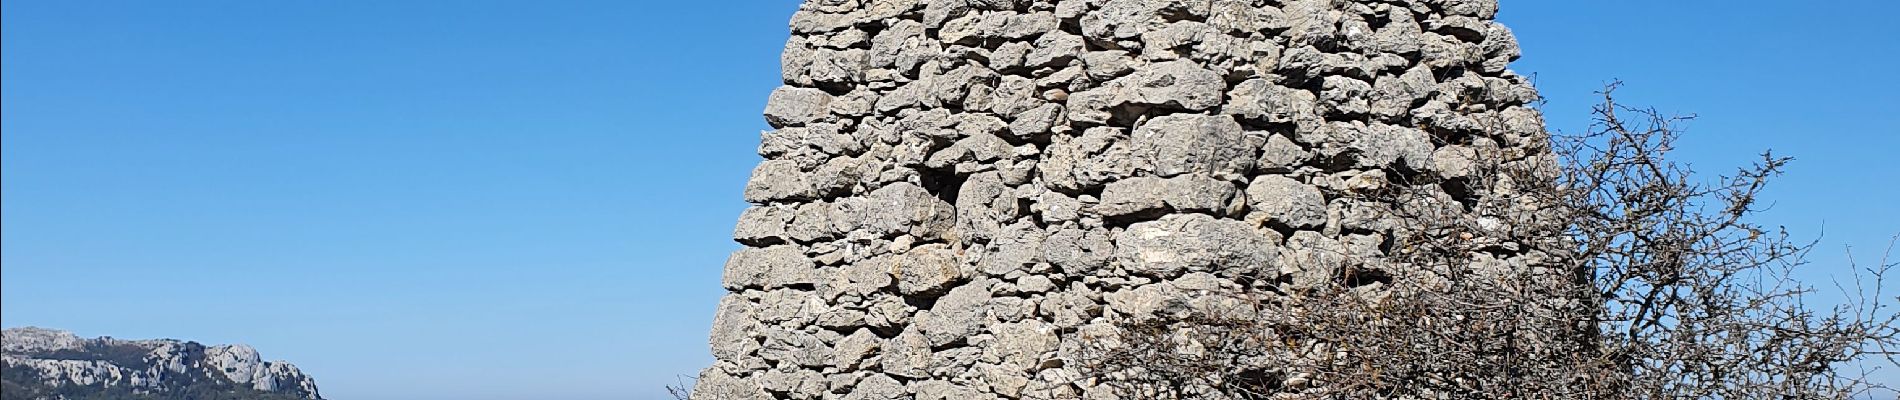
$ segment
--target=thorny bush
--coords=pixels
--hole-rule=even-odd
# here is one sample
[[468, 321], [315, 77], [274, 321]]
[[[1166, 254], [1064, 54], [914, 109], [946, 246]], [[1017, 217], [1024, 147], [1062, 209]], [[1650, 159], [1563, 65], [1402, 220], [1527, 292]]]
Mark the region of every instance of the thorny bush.
[[1846, 266], [1854, 275], [1847, 304], [1818, 310], [1804, 299], [1815, 287], [1792, 276], [1813, 246], [1751, 221], [1766, 183], [1781, 173], [1791, 159], [1764, 153], [1760, 162], [1705, 184], [1685, 165], [1667, 159], [1686, 119], [1617, 103], [1611, 84], [1594, 110], [1595, 122], [1585, 134], [1553, 137], [1548, 151], [1515, 154], [1480, 134], [1445, 139], [1468, 149], [1469, 168], [1453, 179], [1437, 174], [1400, 174], [1381, 190], [1335, 194], [1392, 206], [1381, 219], [1396, 224], [1381, 232], [1383, 255], [1343, 255], [1306, 260], [1332, 273], [1324, 283], [1297, 285], [1268, 270], [1174, 318], [1125, 318], [1075, 356], [1090, 379], [1080, 384], [1108, 388], [1122, 398], [1268, 399], [1295, 398], [1706, 399], [1839, 399], [1884, 392], [1860, 366], [1892, 363], [1900, 331], [1883, 279], [1896, 262]]

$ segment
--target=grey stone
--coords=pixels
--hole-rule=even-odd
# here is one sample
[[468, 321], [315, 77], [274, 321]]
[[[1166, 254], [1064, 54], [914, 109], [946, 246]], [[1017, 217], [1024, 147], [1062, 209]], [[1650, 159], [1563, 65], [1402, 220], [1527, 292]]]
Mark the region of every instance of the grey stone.
[[1011, 189], [1003, 184], [1000, 174], [993, 172], [987, 172], [974, 175], [964, 181], [957, 193], [956, 238], [963, 241], [987, 241], [993, 238], [1003, 225], [1016, 219], [1021, 210], [1017, 199], [1010, 193]]
[[1475, 170], [1474, 162], [1479, 160], [1478, 152], [1471, 147], [1454, 145], [1439, 148], [1431, 155], [1431, 168], [1444, 178], [1464, 178], [1471, 177]]
[[834, 222], [839, 218], [837, 206], [833, 203], [821, 202], [812, 202], [798, 205], [792, 213], [792, 218], [785, 230], [785, 235], [794, 240], [807, 243], [837, 237], [840, 233]]
[[915, 400], [975, 400], [996, 399], [994, 395], [985, 394], [973, 388], [939, 380], [913, 382], [908, 385], [909, 390], [916, 394]]
[[871, 40], [871, 46], [866, 57], [866, 65], [870, 68], [890, 68], [907, 77], [915, 77], [917, 68], [925, 61], [936, 57], [942, 52], [940, 44], [926, 37], [926, 26], [915, 21], [901, 20], [878, 32]]
[[1332, 45], [1339, 37], [1338, 27], [1342, 13], [1337, 12], [1336, 2], [1331, 0], [1288, 0], [1282, 8], [1290, 25], [1285, 34], [1290, 42], [1296, 45], [1324, 47]]
[[817, 166], [809, 176], [808, 181], [811, 185], [812, 196], [821, 199], [828, 199], [851, 194], [860, 190], [866, 181], [877, 174], [875, 161], [857, 157], [838, 157], [832, 158]]
[[1053, 14], [1046, 12], [1023, 14], [1008, 12], [976, 12], [944, 22], [938, 34], [944, 44], [971, 45], [979, 45], [987, 40], [998, 41], [1019, 40], [1040, 35], [1044, 32], [1055, 30], [1057, 22]]
[[830, 363], [835, 356], [830, 346], [813, 334], [780, 328], [768, 328], [763, 346], [758, 349], [758, 356], [777, 362], [791, 362], [800, 366], [825, 366]]
[[752, 206], [743, 211], [733, 233], [734, 240], [750, 246], [764, 246], [785, 241], [786, 231], [793, 215], [792, 210], [779, 206]]
[[1390, 119], [1407, 115], [1413, 106], [1424, 101], [1436, 93], [1438, 84], [1429, 70], [1421, 67], [1414, 67], [1399, 75], [1380, 75], [1374, 83], [1374, 96], [1370, 105], [1372, 112], [1376, 115]]
[[1054, 283], [1050, 278], [1040, 275], [1031, 275], [1021, 278], [1017, 283], [1018, 289], [1026, 293], [1043, 293], [1055, 288]]
[[954, 130], [970, 137], [976, 137], [986, 135], [995, 136], [1007, 133], [1008, 123], [997, 116], [979, 113], [965, 113], [959, 115]]
[[1085, 14], [1079, 21], [1083, 34], [1099, 46], [1110, 48], [1137, 47], [1142, 45], [1138, 39], [1143, 33], [1160, 27], [1170, 20], [1191, 19], [1198, 20], [1206, 18], [1209, 13], [1209, 3], [1205, 0], [1172, 0], [1158, 1], [1136, 0], [1110, 0], [1103, 3], [1093, 12]]
[[908, 183], [898, 183], [879, 188], [864, 196], [839, 200], [839, 220], [835, 222], [845, 231], [860, 231], [884, 237], [907, 234], [926, 239], [940, 238], [953, 227], [956, 208], [921, 187]]
[[1040, 36], [1047, 32], [1059, 32], [1057, 28], [1059, 22], [1052, 12], [1035, 12], [1031, 13], [1010, 15], [1000, 31], [1000, 37], [1011, 40], [1018, 40]]
[[1363, 54], [1353, 53], [1328, 53], [1309, 46], [1288, 48], [1281, 53], [1276, 72], [1281, 75], [1277, 77], [1280, 83], [1295, 86], [1305, 86], [1309, 82], [1328, 76], [1336, 76], [1364, 80], [1372, 80], [1372, 72], [1379, 70], [1382, 64], [1373, 61]]
[[909, 323], [916, 309], [907, 304], [899, 297], [892, 295], [883, 295], [881, 296], [873, 296], [871, 300], [867, 302], [867, 323], [875, 328], [886, 329], [900, 328]]
[[1435, 3], [1447, 14], [1458, 16], [1465, 16], [1488, 19], [1495, 17], [1498, 11], [1498, 0], [1435, 0], [1430, 3]]
[[1015, 74], [1019, 74], [1026, 68], [1025, 59], [1032, 50], [1033, 44], [1022, 42], [1008, 42], [998, 46], [989, 56], [989, 66], [999, 72]]
[[795, 42], [789, 43], [781, 62], [783, 78], [786, 83], [800, 86], [845, 87], [863, 81], [868, 55], [865, 49], [848, 49], [808, 48], [806, 44]]
[[1126, 316], [1138, 319], [1149, 319], [1157, 317], [1183, 317], [1189, 312], [1187, 295], [1168, 282], [1144, 285], [1130, 289], [1105, 294], [1109, 309]]
[[1417, 129], [1381, 124], [1373, 124], [1355, 129], [1353, 141], [1349, 146], [1356, 154], [1357, 166], [1369, 168], [1381, 168], [1401, 165], [1416, 169], [1426, 169], [1431, 167], [1431, 155], [1433, 148], [1430, 136], [1424, 132]]
[[1011, 75], [1000, 78], [990, 94], [990, 98], [979, 107], [970, 104], [969, 109], [989, 111], [998, 115], [1016, 115], [1032, 108], [1040, 106], [1046, 102], [1037, 98], [1038, 90], [1033, 79], [1025, 77]]
[[1194, 56], [1203, 55], [1205, 48], [1224, 42], [1227, 37], [1208, 24], [1196, 21], [1176, 21], [1143, 33], [1140, 38], [1142, 45], [1142, 59], [1158, 61], [1174, 60], [1186, 58], [1199, 58]]
[[1051, 129], [1064, 122], [1064, 107], [1058, 104], [1048, 103], [1025, 111], [1015, 116], [1009, 126], [1009, 130], [1016, 138], [1025, 139], [1049, 133]]
[[1352, 256], [1339, 242], [1313, 231], [1298, 231], [1287, 239], [1280, 263], [1280, 272], [1292, 277], [1292, 285], [1297, 288], [1313, 288], [1326, 283], [1339, 276], [1339, 271], [1345, 267]]
[[[1000, 322], [1016, 322], [1035, 317], [1036, 304], [1028, 299], [1021, 297], [994, 297], [989, 305], [991, 321]], [[991, 290], [1001, 296], [1005, 296], [1004, 293], [1008, 293], [1007, 289], [1022, 289], [1022, 293], [1029, 293], [1026, 288], [1011, 287], [1007, 284], [998, 284]], [[1041, 277], [1032, 275], [1031, 277]]]
[[1119, 217], [1145, 213], [1164, 212], [1206, 212], [1220, 217], [1238, 213], [1244, 202], [1239, 190], [1232, 183], [1197, 174], [1169, 178], [1139, 177], [1125, 179], [1109, 183], [1101, 194], [1101, 203], [1093, 209], [1105, 217]]
[[1482, 61], [1484, 53], [1478, 44], [1464, 41], [1454, 37], [1437, 33], [1426, 32], [1417, 36], [1420, 49], [1420, 64], [1435, 69], [1470, 66]]
[[814, 322], [818, 326], [834, 330], [844, 330], [866, 326], [866, 315], [863, 311], [846, 308], [839, 308], [830, 310], [818, 315]]
[[996, 13], [976, 12], [945, 21], [939, 30], [940, 41], [947, 45], [979, 45], [986, 40], [999, 39], [1005, 24], [1009, 22], [1010, 13]]
[[761, 292], [753, 292], [757, 297], [756, 308], [760, 321], [769, 325], [784, 326], [805, 326], [813, 323], [825, 305], [813, 291], [785, 288], [765, 290]]
[[1063, 228], [1052, 232], [1044, 242], [1043, 258], [1057, 269], [1078, 274], [1089, 274], [1107, 267], [1114, 256], [1115, 246], [1108, 233], [1098, 230], [1086, 230], [1074, 228]]
[[1134, 71], [1133, 60], [1126, 52], [1117, 50], [1103, 50], [1099, 51], [1091, 51], [1081, 54], [1080, 58], [1090, 77], [1099, 81], [1107, 81], [1127, 74]]
[[1257, 172], [1282, 174], [1292, 172], [1311, 159], [1311, 154], [1304, 148], [1283, 135], [1269, 135], [1262, 148], [1261, 155], [1256, 164]]
[[1080, 137], [1056, 136], [1038, 167], [1039, 174], [1051, 189], [1068, 192], [1080, 192], [1119, 178], [1133, 176], [1136, 166], [1126, 130], [1108, 127], [1089, 128]]
[[1218, 74], [1185, 61], [1173, 61], [1154, 64], [1118, 80], [1129, 94], [1131, 102], [1143, 104], [1192, 111], [1205, 110], [1219, 104], [1226, 86]]
[[[982, 134], [976, 134], [962, 139], [943, 149], [931, 154], [924, 164], [927, 168], [938, 169], [953, 168], [962, 165], [987, 165], [1010, 156], [1014, 153], [1014, 147], [1003, 139], [994, 135]], [[968, 169], [973, 167], [962, 167]]]
[[928, 0], [924, 10], [921, 15], [923, 24], [930, 28], [939, 28], [947, 21], [967, 15], [973, 9], [969, 1], [963, 0]]
[[897, 336], [888, 340], [881, 346], [883, 350], [879, 358], [879, 369], [888, 374], [909, 378], [922, 378], [928, 376], [932, 353], [930, 342], [918, 327], [914, 326], [905, 330]]
[[1072, 121], [1099, 123], [1110, 121], [1114, 115], [1129, 107], [1151, 107], [1174, 110], [1196, 111], [1209, 109], [1219, 104], [1227, 86], [1219, 75], [1188, 61], [1170, 61], [1149, 65], [1128, 75], [1117, 78], [1100, 87], [1071, 94], [1068, 103], [1069, 116]]
[[987, 319], [991, 293], [986, 281], [977, 281], [954, 288], [937, 300], [932, 308], [919, 311], [915, 321], [916, 326], [925, 337], [930, 346], [936, 347], [960, 341], [979, 332], [982, 328], [979, 324]]
[[1497, 74], [1505, 72], [1510, 63], [1515, 61], [1521, 56], [1520, 49], [1513, 33], [1507, 28], [1500, 24], [1490, 23], [1486, 25], [1485, 39], [1480, 45], [1485, 54], [1485, 58], [1480, 64], [1480, 70], [1487, 73]]
[[1383, 203], [1341, 198], [1333, 200], [1328, 206], [1329, 220], [1337, 222], [1329, 222], [1329, 227], [1335, 227], [1341, 230], [1350, 231], [1387, 231], [1402, 225], [1391, 219], [1395, 215], [1390, 205]]
[[754, 306], [737, 294], [728, 294], [721, 298], [714, 318], [712, 333], [709, 341], [714, 357], [727, 360], [736, 359], [758, 352], [760, 346], [762, 324], [758, 320]]
[[1079, 199], [1055, 191], [1045, 191], [1036, 198], [1036, 203], [1033, 210], [1040, 215], [1045, 223], [1052, 223], [1062, 221], [1073, 221], [1080, 217], [1080, 212], [1082, 205]]
[[834, 347], [834, 359], [831, 365], [845, 371], [850, 371], [859, 368], [863, 362], [878, 354], [882, 340], [866, 328], [860, 328], [836, 343]]
[[801, 125], [822, 120], [829, 115], [828, 109], [832, 96], [819, 89], [781, 86], [773, 90], [768, 99], [764, 114], [768, 122], [775, 128], [781, 128]]
[[1045, 319], [1063, 327], [1069, 327], [1078, 326], [1100, 315], [1102, 308], [1098, 302], [1100, 296], [1087, 291], [1079, 286], [1065, 290], [1057, 291], [1044, 296], [1037, 309], [1040, 315]]
[[1466, 16], [1448, 16], [1425, 21], [1428, 29], [1434, 32], [1455, 37], [1466, 42], [1479, 43], [1483, 42], [1488, 31], [1486, 22], [1474, 17]]
[[[847, 117], [863, 117], [871, 114], [878, 94], [867, 88], [860, 87], [842, 96], [834, 97], [828, 108], [832, 114]], [[859, 130], [858, 134], [868, 133], [870, 130]]]
[[1028, 370], [1040, 365], [1047, 359], [1053, 359], [1059, 343], [1056, 327], [1044, 321], [1031, 321], [998, 324], [990, 329], [995, 336], [994, 340], [984, 347], [986, 360], [992, 360], [1006, 366], [1012, 366], [1022, 370]]
[[1005, 276], [1014, 273], [1028, 270], [1043, 260], [1043, 245], [1046, 234], [1032, 222], [1022, 221], [1004, 228], [986, 248], [987, 253], [977, 262], [978, 270], [990, 276]]
[[1110, 0], [1103, 3], [1093, 12], [1084, 15], [1080, 21], [1081, 27], [1084, 34], [1101, 46], [1114, 48], [1126, 44], [1126, 40], [1138, 38], [1141, 33], [1157, 22], [1158, 18], [1149, 2], [1136, 0]]
[[1278, 85], [1266, 79], [1253, 79], [1236, 84], [1228, 94], [1230, 100], [1224, 111], [1246, 120], [1274, 123], [1290, 123], [1318, 119], [1317, 96], [1311, 92]]
[[1020, 398], [1023, 388], [1029, 384], [1030, 373], [1012, 368], [993, 364], [978, 364], [975, 369], [982, 383], [986, 384], [992, 392], [1011, 398]]
[[809, 174], [799, 168], [796, 162], [789, 160], [768, 160], [761, 163], [755, 169], [745, 188], [744, 196], [747, 201], [758, 204], [782, 201], [810, 199], [815, 197], [817, 191], [810, 180]]
[[1371, 112], [1371, 108], [1368, 98], [1372, 90], [1371, 84], [1361, 80], [1340, 76], [1328, 76], [1323, 78], [1322, 89], [1320, 93], [1320, 103], [1329, 113], [1343, 115], [1363, 115]]
[[932, 353], [928, 370], [931, 376], [953, 376], [965, 374], [973, 367], [982, 355], [982, 349], [977, 347], [963, 346], [937, 350]]
[[801, 166], [814, 166], [833, 156], [844, 155], [855, 155], [865, 150], [865, 145], [844, 131], [845, 127], [838, 124], [819, 123], [803, 127], [791, 127], [761, 132], [761, 141], [758, 152], [762, 156], [769, 159], [787, 159], [798, 161]]
[[817, 279], [815, 265], [797, 246], [787, 245], [775, 245], [763, 248], [744, 248], [734, 252], [729, 258], [725, 268], [724, 279], [726, 288], [733, 290], [764, 287], [768, 288], [815, 283]]
[[836, 273], [827, 278], [825, 286], [821, 288], [827, 298], [836, 298], [843, 295], [863, 297], [890, 287], [895, 281], [890, 267], [895, 264], [894, 255], [884, 254], [863, 262], [851, 263], [839, 267]]
[[1151, 119], [1137, 128], [1131, 136], [1130, 153], [1140, 167], [1159, 177], [1169, 177], [1186, 174], [1201, 173], [1221, 180], [1239, 180], [1249, 172], [1255, 159], [1256, 147], [1246, 137], [1240, 125], [1230, 116], [1222, 115], [1172, 114]]
[[1383, 15], [1387, 20], [1386, 24], [1378, 29], [1373, 35], [1371, 39], [1370, 47], [1376, 51], [1395, 54], [1412, 55], [1417, 54], [1419, 50], [1418, 36], [1423, 33], [1423, 28], [1417, 21], [1413, 13], [1406, 10], [1394, 8]]
[[1243, 222], [1217, 219], [1203, 214], [1183, 214], [1164, 217], [1158, 220], [1133, 224], [1115, 238], [1115, 258], [1121, 267], [1138, 274], [1163, 278], [1170, 278], [1186, 272], [1228, 270], [1247, 271], [1272, 267], [1277, 251], [1277, 246]]
[[911, 295], [940, 293], [966, 277], [957, 254], [961, 249], [951, 249], [946, 245], [939, 243], [920, 246], [899, 255], [888, 259], [891, 263], [888, 270], [896, 277], [897, 285], [900, 293]]
[[1035, 41], [1033, 49], [1026, 54], [1023, 61], [1025, 66], [1033, 68], [1062, 66], [1083, 55], [1085, 48], [1084, 39], [1078, 36], [1059, 31], [1055, 31], [1044, 34]]
[[885, 374], [873, 374], [868, 377], [859, 380], [856, 386], [851, 388], [850, 392], [842, 396], [842, 400], [875, 400], [908, 399], [912, 398], [902, 384], [895, 379]]
[[1318, 188], [1280, 175], [1266, 175], [1255, 178], [1248, 186], [1246, 192], [1248, 201], [1254, 212], [1262, 214], [1265, 222], [1281, 226], [1297, 229], [1317, 228], [1326, 222], [1326, 200]]
[[792, 393], [793, 398], [812, 398], [812, 394], [824, 392], [826, 384], [821, 373], [808, 369], [772, 369], [759, 374], [759, 381], [762, 388], [770, 392], [787, 393]]
[[855, 25], [859, 16], [854, 14], [842, 12], [844, 10], [832, 10], [835, 12], [828, 12], [811, 9], [800, 9], [792, 15], [790, 25], [792, 32], [800, 34], [808, 34], [829, 32], [844, 29]]
[[765, 391], [759, 384], [733, 376], [717, 368], [709, 368], [700, 374], [695, 383], [693, 392], [696, 398], [701, 397], [710, 399], [731, 400], [770, 400], [774, 397]]

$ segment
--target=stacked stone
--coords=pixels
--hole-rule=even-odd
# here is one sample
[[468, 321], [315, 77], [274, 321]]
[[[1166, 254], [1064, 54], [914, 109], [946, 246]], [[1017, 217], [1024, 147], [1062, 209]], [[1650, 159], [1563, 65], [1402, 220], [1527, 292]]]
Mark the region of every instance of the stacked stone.
[[1394, 226], [1384, 205], [1360, 194], [1403, 183], [1440, 191], [1436, 197], [1467, 202], [1482, 194], [1443, 189], [1473, 173], [1475, 156], [1529, 160], [1549, 153], [1529, 80], [1506, 69], [1519, 52], [1511, 32], [1495, 22], [1496, 0], [809, 0], [794, 14], [782, 61], [784, 84], [769, 94], [758, 165], [743, 194], [754, 205], [742, 214], [733, 236], [746, 247], [730, 256], [710, 342], [717, 361], [700, 375], [694, 397], [702, 399], [961, 399], [1106, 397], [1078, 368], [1077, 347], [1118, 321], [1175, 315], [1202, 293], [1236, 287], [1263, 275], [1292, 290], [1324, 283], [1344, 265], [1392, 252]]

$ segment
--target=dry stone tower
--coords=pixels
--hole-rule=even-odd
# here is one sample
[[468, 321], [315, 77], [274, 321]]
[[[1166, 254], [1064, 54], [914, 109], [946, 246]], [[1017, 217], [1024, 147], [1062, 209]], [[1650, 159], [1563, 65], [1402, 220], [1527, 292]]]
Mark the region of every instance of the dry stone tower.
[[[1328, 258], [1391, 252], [1390, 224], [1373, 211], [1384, 206], [1348, 194], [1401, 182], [1453, 182], [1470, 174], [1474, 154], [1526, 160], [1548, 154], [1548, 143], [1529, 80], [1506, 69], [1520, 52], [1511, 32], [1495, 22], [1496, 0], [807, 0], [794, 15], [782, 59], [783, 85], [769, 93], [759, 163], [743, 193], [752, 206], [740, 216], [733, 237], [746, 247], [730, 255], [710, 342], [716, 362], [701, 373], [694, 391], [698, 399], [946, 399], [1099, 398], [1070, 357], [1089, 329], [1164, 311], [1201, 290], [1234, 285], [1238, 276], [1267, 274], [1295, 288], [1334, 276]], [[1480, 196], [1447, 189], [1442, 197]]]

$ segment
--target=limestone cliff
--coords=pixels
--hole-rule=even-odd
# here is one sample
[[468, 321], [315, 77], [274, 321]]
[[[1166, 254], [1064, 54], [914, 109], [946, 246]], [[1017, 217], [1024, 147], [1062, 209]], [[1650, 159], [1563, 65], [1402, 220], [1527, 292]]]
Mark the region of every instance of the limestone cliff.
[[321, 399], [314, 380], [290, 364], [280, 361], [263, 361], [256, 350], [246, 345], [205, 346], [198, 343], [171, 339], [123, 340], [106, 337], [86, 339], [64, 331], [30, 327], [4, 330], [3, 344], [5, 399], [77, 399], [100, 398], [167, 399], [179, 398]]

